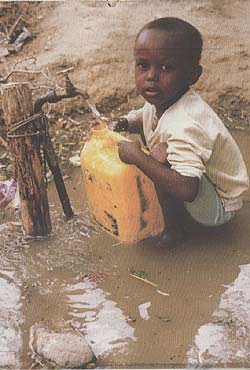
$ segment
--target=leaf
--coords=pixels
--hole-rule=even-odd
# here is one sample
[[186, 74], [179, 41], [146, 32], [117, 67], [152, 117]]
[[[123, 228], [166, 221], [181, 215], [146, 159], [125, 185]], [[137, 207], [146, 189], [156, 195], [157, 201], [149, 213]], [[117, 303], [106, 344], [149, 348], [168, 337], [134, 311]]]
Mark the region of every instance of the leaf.
[[132, 268], [129, 268], [129, 272], [133, 275], [141, 278], [145, 278], [147, 277], [147, 273], [145, 271], [141, 270], [135, 270], [134, 267], [130, 267]]

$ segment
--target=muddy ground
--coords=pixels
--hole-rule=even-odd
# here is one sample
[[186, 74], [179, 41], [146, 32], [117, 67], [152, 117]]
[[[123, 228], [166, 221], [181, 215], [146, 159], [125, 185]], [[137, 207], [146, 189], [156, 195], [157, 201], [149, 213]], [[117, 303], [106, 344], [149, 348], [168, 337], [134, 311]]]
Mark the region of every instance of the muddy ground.
[[[71, 325], [86, 336], [98, 357], [100, 367], [179, 367], [212, 365], [241, 367], [250, 365], [249, 338], [249, 300], [247, 289], [249, 281], [249, 193], [245, 198], [245, 204], [236, 222], [211, 234], [199, 227], [189, 240], [175, 248], [157, 249], [152, 241], [130, 245], [123, 244], [101, 230], [92, 221], [85, 198], [80, 169], [74, 169], [69, 159], [80, 152], [92, 117], [87, 105], [80, 97], [45, 107], [50, 121], [50, 129], [73, 206], [78, 217], [68, 223], [64, 222], [52, 181], [49, 186], [50, 205], [54, 232], [45, 240], [31, 242], [24, 240], [17, 225], [1, 234], [0, 307], [0, 349], [4, 355], [0, 359], [0, 366], [18, 368], [41, 367], [29, 347], [30, 329], [37, 323], [46, 322], [52, 327]], [[0, 32], [6, 32], [21, 13], [23, 25], [27, 26], [34, 37], [18, 52], [0, 60], [0, 78], [4, 78], [16, 62], [28, 57], [36, 57], [36, 65], [25, 64], [29, 68], [44, 70], [55, 83], [64, 83], [58, 78], [57, 71], [74, 66], [70, 76], [75, 85], [87, 91], [104, 116], [114, 119], [143, 103], [134, 88], [132, 47], [135, 35], [144, 23], [157, 17], [169, 15], [183, 18], [198, 27], [204, 38], [204, 50], [202, 61], [204, 72], [195, 89], [214, 107], [239, 144], [249, 168], [250, 163], [248, 154], [250, 98], [248, 85], [250, 62], [249, 30], [250, 1], [182, 0], [175, 1], [165, 0], [145, 1], [128, 0], [98, 1], [93, 0], [62, 2], [0, 2]], [[41, 76], [13, 74], [10, 81], [31, 81], [34, 97], [46, 90], [43, 86], [51, 87], [51, 83]], [[12, 164], [7, 148], [0, 141], [1, 180], [12, 177]], [[147, 275], [166, 295], [159, 294], [151, 287], [132, 278], [127, 271], [132, 268], [145, 271]], [[149, 303], [148, 320], [142, 317], [139, 306]], [[0, 125], [1, 135], [7, 139], [2, 115]], [[1, 219], [4, 223], [14, 216], [1, 213]]]

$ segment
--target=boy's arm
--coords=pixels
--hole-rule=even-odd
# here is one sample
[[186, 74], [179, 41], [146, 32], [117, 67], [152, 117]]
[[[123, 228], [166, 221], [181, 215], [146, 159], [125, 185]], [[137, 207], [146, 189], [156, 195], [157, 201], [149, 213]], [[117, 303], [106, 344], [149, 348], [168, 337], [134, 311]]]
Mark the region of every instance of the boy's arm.
[[158, 186], [164, 191], [171, 196], [177, 199], [184, 201], [193, 201], [196, 196], [198, 191], [199, 179], [196, 177], [192, 177], [184, 176], [180, 174], [176, 171], [168, 168], [166, 164], [161, 163], [145, 153], [141, 149], [139, 142], [130, 142], [120, 141], [118, 144], [119, 155], [122, 161], [129, 164], [134, 164], [141, 170]]
[[121, 131], [127, 131], [131, 133], [141, 133], [143, 129], [142, 113], [142, 109], [138, 109], [140, 110], [135, 111], [137, 110], [132, 111], [125, 116], [121, 117], [117, 122], [114, 128], [114, 131], [120, 132]]

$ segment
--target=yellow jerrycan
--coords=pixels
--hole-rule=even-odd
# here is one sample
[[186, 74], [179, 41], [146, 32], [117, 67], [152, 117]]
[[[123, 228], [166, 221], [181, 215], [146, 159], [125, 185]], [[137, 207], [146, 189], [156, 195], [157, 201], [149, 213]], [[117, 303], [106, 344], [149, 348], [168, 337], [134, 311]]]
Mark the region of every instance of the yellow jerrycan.
[[150, 237], [158, 235], [164, 230], [165, 226], [163, 214], [158, 199], [153, 182], [139, 170], [136, 166], [123, 163], [119, 158], [117, 141], [128, 139], [113, 131], [109, 130], [106, 125], [98, 125], [92, 130], [90, 139], [85, 144], [80, 156], [82, 169], [84, 176], [84, 180], [88, 203], [94, 219], [104, 228], [123, 241], [129, 242], [138, 241]]

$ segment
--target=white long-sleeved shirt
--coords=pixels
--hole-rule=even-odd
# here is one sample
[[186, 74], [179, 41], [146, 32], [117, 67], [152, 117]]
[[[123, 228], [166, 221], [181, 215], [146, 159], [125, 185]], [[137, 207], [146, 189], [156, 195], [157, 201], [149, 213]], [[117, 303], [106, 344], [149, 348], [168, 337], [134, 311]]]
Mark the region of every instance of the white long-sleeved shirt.
[[151, 150], [157, 143], [164, 142], [167, 144], [167, 159], [172, 169], [184, 176], [188, 176], [201, 178], [202, 174], [206, 173], [210, 180], [214, 184], [226, 211], [232, 211], [241, 208], [242, 204], [242, 194], [249, 188], [249, 180], [245, 164], [240, 151], [236, 143], [218, 116], [200, 96], [191, 89], [175, 103], [166, 110], [158, 121], [156, 128], [153, 131], [154, 124], [157, 120], [156, 115], [156, 110], [154, 106], [146, 102], [144, 106], [139, 110], [130, 112], [127, 116], [129, 121], [134, 121], [142, 119], [144, 133], [148, 148]]

